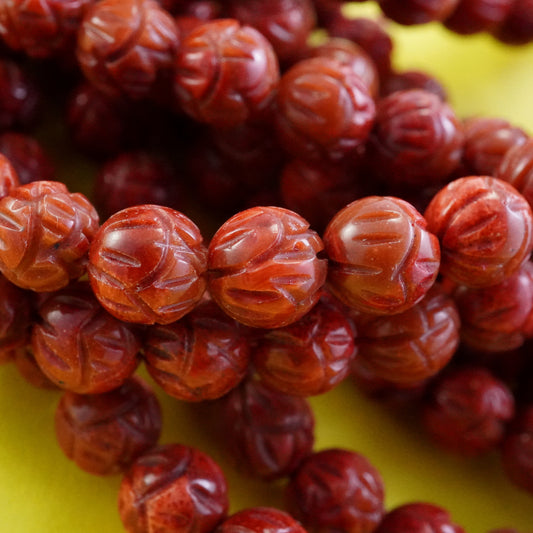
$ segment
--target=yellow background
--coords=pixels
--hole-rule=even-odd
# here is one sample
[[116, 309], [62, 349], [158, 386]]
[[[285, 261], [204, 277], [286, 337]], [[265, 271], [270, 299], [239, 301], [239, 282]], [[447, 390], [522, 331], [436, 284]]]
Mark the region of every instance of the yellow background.
[[[333, 391], [312, 400], [317, 420], [317, 449], [336, 446], [363, 452], [382, 473], [386, 486], [386, 503], [388, 507], [412, 500], [432, 501], [448, 508], [457, 522], [469, 533], [483, 533], [494, 527], [515, 527], [524, 533], [533, 531], [533, 497], [517, 490], [504, 478], [496, 453], [474, 460], [457, 458], [434, 449], [419, 429], [415, 414], [398, 416], [361, 396], [349, 381]], [[12, 366], [0, 367], [0, 533], [119, 533], [123, 531], [115, 509], [119, 478], [102, 479], [81, 472], [63, 456], [56, 444], [53, 429], [53, 416], [59, 393], [33, 389], [22, 380]], [[511, 48], [499, 45], [487, 36], [464, 38], [455, 36], [435, 25], [418, 28], [394, 28], [396, 43], [395, 62], [398, 67], [427, 69], [446, 83], [453, 106], [461, 117], [474, 114], [504, 117], [533, 132], [533, 47]], [[158, 391], [164, 410], [163, 442], [175, 441], [195, 445], [209, 453], [223, 465], [229, 478], [232, 510], [254, 505], [275, 505], [281, 502], [281, 488], [279, 484], [269, 485], [242, 478], [229, 466], [202, 428], [202, 409], [175, 401]], [[72, 183], [86, 174], [87, 168], [64, 156], [60, 178]], [[373, 10], [364, 4], [356, 7], [356, 13]], [[62, 151], [61, 143], [49, 148], [57, 153]]]

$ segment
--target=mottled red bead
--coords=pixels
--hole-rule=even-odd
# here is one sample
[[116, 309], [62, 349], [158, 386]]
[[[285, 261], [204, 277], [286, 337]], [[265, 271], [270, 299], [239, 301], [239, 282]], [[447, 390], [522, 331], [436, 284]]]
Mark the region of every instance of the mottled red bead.
[[13, 166], [7, 157], [0, 153], [0, 199], [4, 198], [4, 197], [9, 195], [14, 188], [20, 185], [19, 179], [17, 174]]
[[149, 386], [138, 378], [130, 378], [119, 387], [106, 393], [85, 395], [67, 392], [61, 397], [55, 413], [55, 432], [58, 443], [65, 455], [84, 471], [97, 475], [112, 475], [126, 470], [135, 459], [157, 443], [162, 427], [161, 411], [157, 398]]
[[435, 281], [439, 268], [440, 253], [437, 238], [427, 231], [425, 220], [412, 205], [398, 198], [373, 196], [357, 200], [344, 208], [330, 222], [324, 235], [324, 242], [329, 260], [328, 281], [330, 289], [337, 298], [347, 305], [364, 312], [383, 314], [399, 313], [411, 307], [421, 300]]
[[496, 118], [476, 118], [464, 121], [465, 142], [462, 158], [462, 163], [465, 168], [465, 175], [484, 175], [493, 176], [507, 152], [515, 146], [525, 143], [528, 137], [524, 130], [514, 126], [505, 120]]
[[268, 531], [268, 533], [307, 533], [303, 526], [287, 513], [276, 508], [258, 507], [244, 509], [232, 515], [219, 525], [214, 533], [264, 533]]
[[433, 533], [465, 533], [463, 528], [453, 523], [450, 516], [449, 512], [443, 508], [433, 504], [427, 503], [417, 502], [402, 505], [393, 509], [386, 514], [375, 533], [426, 533], [430, 531]]
[[442, 21], [450, 15], [458, 4], [460, 0], [377, 0], [380, 6], [385, 15], [396, 22], [405, 25], [423, 24], [434, 21]]
[[279, 65], [272, 46], [265, 37], [254, 28], [244, 25], [233, 19], [221, 19], [203, 24], [185, 36], [175, 60], [174, 91], [179, 103], [183, 110], [197, 121], [223, 127], [233, 126], [261, 116], [270, 108], [279, 79]]
[[444, 102], [436, 94], [420, 89], [412, 89], [393, 93], [379, 102], [377, 108], [376, 123], [369, 139], [368, 152], [368, 162], [374, 173], [386, 182], [425, 185], [442, 181], [453, 172], [461, 160], [464, 138], [461, 124], [450, 106]]
[[281, 62], [290, 60], [306, 48], [308, 38], [316, 23], [316, 17], [312, 0], [229, 0], [229, 14], [240, 22], [254, 27], [266, 37], [272, 45], [278, 57]]
[[453, 12], [444, 22], [445, 26], [449, 29], [460, 34], [467, 35], [485, 31], [489, 31], [498, 27], [508, 16], [515, 0], [461, 0], [458, 4]]
[[345, 67], [337, 60], [325, 57], [316, 57], [298, 62], [282, 76], [277, 96], [277, 105], [275, 117], [278, 134], [283, 148], [294, 157], [310, 160], [337, 160], [354, 157], [360, 152], [369, 135], [375, 115], [375, 106], [366, 84], [351, 70]]
[[125, 474], [120, 487], [118, 503], [119, 514], [127, 533], [149, 533], [157, 531], [168, 533], [209, 533], [225, 518], [228, 508], [227, 484], [222, 470], [208, 455], [194, 448], [178, 444], [169, 444], [157, 447], [138, 458]]
[[36, 291], [54, 291], [67, 285], [71, 279], [78, 278], [85, 272], [89, 245], [98, 228], [98, 216], [94, 208], [84, 196], [78, 193], [69, 193], [64, 183], [39, 181], [18, 187], [12, 191], [11, 195], [0, 200], [0, 269], [6, 278], [19, 287]]
[[339, 305], [330, 296], [323, 296], [316, 306], [298, 321], [288, 326], [267, 332], [261, 337], [253, 354], [254, 368], [263, 382], [275, 390], [288, 394], [307, 396], [322, 394], [333, 388], [345, 378], [349, 372], [351, 363], [356, 354], [354, 341], [355, 331]]
[[87, 282], [79, 282], [53, 294], [45, 300], [38, 309], [41, 320], [34, 325], [32, 335], [32, 344], [34, 355], [43, 372], [59, 387], [81, 394], [90, 394], [106, 392], [120, 386], [137, 368], [140, 344], [130, 327], [108, 314], [100, 305], [94, 296]]
[[392, 72], [382, 81], [381, 90], [381, 96], [385, 97], [395, 92], [416, 89], [420, 89], [435, 94], [443, 101], [448, 101], [447, 91], [441, 82], [432, 75], [426, 72], [417, 70], [405, 70], [407, 71]]
[[390, 316], [380, 316], [361, 314], [354, 314], [353, 318], [358, 332], [357, 341], [359, 352], [357, 363], [379, 378], [403, 386], [414, 386], [435, 375], [450, 361], [459, 344], [459, 315], [452, 299], [436, 286], [432, 288], [421, 302], [403, 313]]
[[304, 398], [280, 393], [271, 389], [256, 379], [248, 379], [220, 400], [216, 406], [217, 422], [221, 439], [230, 456], [238, 469], [250, 476], [266, 480], [274, 480], [291, 474], [311, 452], [314, 444], [314, 417], [310, 404]]
[[492, 32], [495, 37], [506, 44], [515, 45], [522, 45], [530, 43], [533, 39], [533, 0], [514, 0], [511, 9], [507, 14], [503, 22], [496, 27]]
[[521, 411], [513, 422], [506, 436], [501, 448], [501, 458], [504, 470], [508, 477], [515, 485], [528, 492], [533, 493], [533, 405], [528, 405]]
[[0, 135], [0, 154], [3, 154], [10, 162], [15, 170], [21, 184], [26, 184], [35, 181], [49, 181], [54, 179], [55, 175], [55, 169], [51, 160], [39, 142], [31, 136], [20, 133], [9, 132]]
[[306, 459], [291, 479], [286, 490], [286, 498], [289, 511], [299, 520], [310, 533], [342, 531], [346, 533], [372, 533], [384, 514], [384, 489], [380, 474], [364, 456], [352, 451], [340, 449], [327, 449], [313, 454]]
[[36, 361], [30, 346], [29, 345], [15, 350], [13, 357], [13, 361], [19, 373], [27, 383], [36, 388], [50, 390], [58, 390], [57, 385], [51, 381], [41, 369]]
[[227, 393], [243, 379], [247, 371], [250, 355], [250, 345], [245, 333], [235, 321], [222, 312], [214, 302], [208, 301], [200, 304], [190, 313], [181, 319], [168, 325], [153, 326], [148, 330], [144, 346], [144, 352], [147, 370], [155, 381], [170, 395], [178, 399], [188, 401], [199, 401], [216, 399]]
[[75, 41], [76, 33], [86, 10], [96, 0], [30, 0], [26, 1], [14, 0], [4, 0], [0, 5], [0, 36], [13, 50], [21, 50], [32, 57], [43, 58], [70, 52]]
[[125, 95], [135, 99], [144, 98], [155, 92], [171, 74], [174, 56], [179, 45], [179, 37], [172, 16], [153, 0], [102, 0], [94, 4], [85, 14], [78, 35], [77, 56], [80, 67], [89, 81], [104, 92], [117, 95]]
[[499, 283], [518, 270], [528, 258], [533, 248], [532, 223], [532, 213], [528, 202], [511, 185], [498, 179], [485, 176], [472, 176], [455, 180], [447, 185], [435, 195], [425, 212], [429, 230], [439, 238], [441, 246], [441, 273], [453, 281], [471, 287], [484, 287]]
[[504, 383], [494, 377], [483, 367], [461, 368], [443, 376], [433, 384], [430, 395], [425, 402], [423, 410], [423, 423], [426, 430], [434, 441], [443, 448], [454, 453], [467, 456], [479, 455], [496, 447], [502, 439], [505, 433], [506, 425], [514, 415], [514, 400], [511, 392]]
[[239, 213], [224, 223], [214, 236], [209, 246], [208, 257], [209, 279], [209, 290], [213, 298], [228, 315], [249, 326], [267, 328], [281, 327], [297, 321], [315, 305], [320, 296], [320, 290], [325, 282], [327, 267], [326, 261], [317, 256], [323, 249], [323, 243], [319, 236], [310, 229], [307, 221], [292, 211], [276, 207], [255, 207]]
[[527, 333], [529, 337], [533, 331], [525, 331], [531, 328], [530, 323], [532, 319], [533, 305], [533, 263], [527, 262], [519, 271], [505, 279], [500, 283], [486, 288], [470, 288], [460, 285], [453, 293], [461, 319], [461, 339], [465, 344], [474, 349], [485, 351], [507, 351], [520, 347], [524, 342]]
[[122, 320], [144, 324], [167, 324], [177, 320], [193, 309], [200, 300], [205, 290], [206, 252], [200, 232], [196, 225], [183, 214], [166, 207], [151, 205], [142, 205], [125, 209], [115, 214], [104, 223], [96, 235], [89, 253], [89, 278], [94, 291], [101, 304], [113, 315]]

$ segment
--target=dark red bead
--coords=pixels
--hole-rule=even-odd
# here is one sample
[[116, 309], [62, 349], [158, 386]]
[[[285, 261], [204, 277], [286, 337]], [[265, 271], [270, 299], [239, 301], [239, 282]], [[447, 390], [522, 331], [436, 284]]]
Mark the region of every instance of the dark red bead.
[[379, 5], [386, 16], [398, 23], [408, 25], [423, 24], [434, 21], [441, 21], [447, 18], [453, 11], [458, 4], [460, 0], [379, 0]]
[[507, 44], [514, 45], [522, 45], [530, 43], [533, 39], [533, 0], [514, 0], [511, 8], [502, 23], [493, 30], [493, 34], [501, 41]]
[[456, 370], [440, 377], [432, 386], [430, 394], [423, 407], [423, 424], [431, 437], [438, 445], [451, 452], [467, 456], [479, 455], [495, 448], [504, 437], [506, 425], [514, 415], [514, 397], [505, 384], [493, 376], [489, 371], [482, 367], [469, 367]]
[[301, 524], [287, 513], [276, 508], [258, 507], [244, 509], [232, 515], [219, 525], [214, 533], [267, 533], [307, 533]]
[[384, 514], [384, 489], [380, 474], [364, 456], [352, 451], [340, 449], [327, 449], [313, 454], [306, 459], [291, 479], [286, 490], [286, 498], [289, 511], [299, 520], [310, 533], [341, 531], [345, 533], [372, 533]]
[[227, 484], [222, 470], [208, 455], [194, 448], [178, 444], [169, 444], [159, 446], [139, 457], [125, 474], [120, 487], [118, 505], [119, 513], [127, 533], [150, 533], [158, 530], [167, 533], [210, 533], [225, 518], [228, 508]]
[[314, 416], [310, 405], [304, 398], [283, 394], [273, 390], [255, 379], [248, 379], [220, 400], [216, 407], [217, 423], [222, 441], [237, 468], [250, 476], [268, 480], [274, 480], [291, 474], [311, 452], [314, 444]]
[[446, 89], [440, 81], [432, 75], [426, 72], [417, 70], [405, 70], [407, 71], [392, 72], [382, 81], [381, 90], [381, 96], [385, 97], [395, 92], [414, 89], [420, 89], [435, 94], [443, 101], [447, 101], [448, 97]]
[[27, 383], [36, 388], [50, 390], [58, 390], [57, 385], [49, 379], [39, 366], [36, 361], [30, 346], [29, 345], [13, 351], [13, 361], [19, 373]]
[[137, 457], [154, 446], [157, 442], [161, 431], [161, 411], [157, 398], [149, 386], [139, 378], [130, 378], [119, 387], [111, 391], [100, 394], [82, 395], [67, 391], [61, 398], [55, 412], [55, 431], [58, 443], [65, 455], [84, 471], [97, 475], [113, 475], [126, 470]]
[[7, 157], [0, 153], [0, 199], [4, 198], [4, 197], [9, 195], [14, 188], [20, 185], [19, 179], [17, 174], [13, 166]]
[[490, 31], [502, 24], [509, 15], [513, 5], [516, 0], [461, 0], [453, 12], [444, 22], [445, 26], [449, 29], [460, 34], [467, 35], [485, 31]]

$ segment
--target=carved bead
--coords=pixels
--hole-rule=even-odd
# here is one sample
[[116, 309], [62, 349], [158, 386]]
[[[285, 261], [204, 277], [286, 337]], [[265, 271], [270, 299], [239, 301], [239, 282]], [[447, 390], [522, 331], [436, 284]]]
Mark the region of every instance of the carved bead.
[[66, 286], [70, 280], [80, 277], [85, 271], [89, 245], [98, 228], [98, 216], [95, 209], [83, 195], [78, 193], [69, 193], [65, 185], [58, 182], [46, 182], [40, 181], [21, 186], [13, 190], [10, 195], [0, 200], [0, 269], [6, 278], [19, 287], [36, 291], [54, 291]]
[[309, 224], [297, 214], [285, 209], [276, 207], [255, 207], [237, 214], [224, 223], [214, 236], [210, 244], [208, 254], [209, 276], [209, 290], [213, 298], [225, 312], [240, 322], [250, 326], [268, 328], [285, 326], [296, 321], [311, 309], [320, 297], [320, 290], [325, 280], [327, 267], [324, 259], [319, 259], [316, 255], [324, 249], [321, 239], [315, 232], [309, 229]]
[[215, 533], [267, 533], [307, 533], [301, 524], [287, 513], [276, 508], [258, 507], [242, 509], [228, 518], [215, 530]]
[[206, 252], [200, 232], [194, 223], [184, 215], [169, 208], [155, 205], [141, 205], [119, 211], [104, 223], [95, 237], [89, 253], [89, 278], [94, 291], [101, 304], [113, 315], [122, 320], [144, 324], [168, 324], [177, 320], [193, 309], [200, 300], [205, 289]]
[[14, 168], [7, 157], [0, 152], [0, 199], [4, 198], [4, 197], [9, 195], [14, 188], [20, 185], [18, 176]]

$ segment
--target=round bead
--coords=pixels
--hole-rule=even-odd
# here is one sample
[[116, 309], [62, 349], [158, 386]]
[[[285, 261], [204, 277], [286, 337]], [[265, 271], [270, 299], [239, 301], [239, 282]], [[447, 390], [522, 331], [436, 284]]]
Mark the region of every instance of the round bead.
[[367, 161], [375, 174], [386, 182], [416, 185], [426, 185], [442, 181], [450, 175], [460, 162], [464, 139], [462, 125], [449, 105], [444, 102], [435, 94], [420, 88], [395, 92], [380, 101], [377, 107], [376, 123], [369, 140]]
[[177, 98], [183, 110], [197, 121], [223, 127], [234, 126], [259, 116], [270, 108], [279, 79], [279, 66], [272, 46], [264, 36], [251, 26], [241, 26], [238, 21], [231, 19], [223, 19], [206, 23], [194, 29], [185, 37], [176, 57], [175, 67], [174, 90]]
[[280, 393], [269, 388], [258, 380], [248, 379], [219, 401], [217, 405], [217, 419], [220, 430], [220, 437], [238, 469], [253, 477], [265, 480], [274, 480], [292, 474], [305, 458], [311, 453], [314, 442], [314, 417], [310, 404], [303, 398]]
[[405, 25], [423, 24], [434, 21], [442, 21], [450, 15], [458, 4], [460, 0], [379, 0], [378, 2], [385, 15], [396, 22]]
[[104, 92], [116, 95], [126, 95], [134, 99], [147, 97], [157, 89], [156, 85], [171, 74], [174, 55], [178, 46], [177, 29], [171, 16], [155, 0], [100, 0], [87, 10], [78, 33], [77, 56], [80, 67], [89, 81]]
[[427, 72], [416, 70], [406, 70], [399, 72], [391, 72], [383, 81], [381, 88], [381, 96], [386, 97], [396, 92], [414, 89], [420, 89], [435, 94], [443, 101], [447, 101], [448, 97], [446, 89], [439, 80]]
[[261, 337], [253, 353], [253, 366], [263, 382], [273, 389], [288, 394], [306, 396], [322, 394], [333, 388], [346, 377], [350, 369], [350, 364], [356, 353], [354, 341], [355, 332], [340, 306], [330, 297], [324, 296], [314, 308], [298, 321], [288, 326], [267, 332]]
[[184, 215], [169, 208], [155, 205], [142, 205], [125, 209], [110, 217], [102, 226], [95, 237], [89, 253], [89, 278], [95, 294], [103, 306], [113, 315], [122, 320], [144, 324], [167, 324], [177, 320], [193, 309], [200, 300], [205, 290], [206, 252], [200, 232], [194, 223]]
[[440, 378], [434, 383], [430, 394], [424, 405], [423, 414], [423, 423], [429, 434], [438, 445], [452, 452], [467, 456], [479, 455], [495, 448], [504, 436], [506, 424], [514, 416], [514, 400], [511, 392], [504, 383], [494, 377], [484, 367], [472, 367], [457, 370]]
[[215, 234], [209, 246], [208, 256], [209, 276], [209, 290], [213, 298], [229, 316], [249, 326], [267, 328], [281, 327], [297, 321], [313, 307], [320, 297], [320, 290], [326, 280], [327, 262], [316, 255], [323, 250], [323, 244], [319, 236], [309, 228], [309, 223], [295, 213], [279, 207], [255, 207], [239, 213], [228, 220]]
[[82, 395], [67, 391], [61, 398], [55, 413], [55, 431], [58, 443], [65, 455], [84, 471], [97, 475], [111, 475], [126, 470], [136, 458], [156, 444], [161, 430], [161, 410], [156, 396], [148, 386], [138, 378], [131, 378], [124, 382], [119, 388], [100, 394]]
[[98, 216], [94, 208], [82, 194], [69, 192], [63, 183], [40, 181], [21, 186], [13, 190], [10, 195], [0, 200], [0, 269], [6, 278], [19, 287], [40, 292], [57, 290], [67, 285], [71, 280], [80, 277], [86, 270], [86, 257], [90, 243], [98, 228]]
[[433, 287], [422, 301], [403, 313], [390, 316], [382, 316], [355, 314], [354, 319], [358, 332], [357, 342], [359, 349], [358, 363], [374, 376], [392, 383], [404, 386], [414, 386], [435, 375], [450, 361], [459, 344], [459, 315], [452, 299], [437, 287]]
[[286, 498], [289, 511], [302, 523], [309, 533], [317, 533], [325, 531], [342, 531], [346, 533], [372, 533], [380, 521], [384, 512], [384, 489], [380, 474], [365, 457], [355, 452], [341, 449], [327, 449], [313, 454], [306, 459], [290, 481], [286, 490]]
[[514, 0], [510, 9], [502, 23], [497, 26], [492, 32], [495, 37], [506, 44], [515, 45], [522, 45], [530, 43], [533, 39], [533, 0]]
[[59, 387], [81, 394], [90, 394], [106, 392], [120, 386], [136, 369], [138, 362], [137, 357], [140, 345], [135, 335], [129, 327], [105, 312], [94, 296], [87, 282], [79, 282], [49, 296], [38, 309], [41, 319], [33, 328], [32, 344], [35, 357], [43, 372]]
[[28, 346], [15, 350], [13, 357], [13, 361], [19, 373], [27, 383], [36, 388], [50, 390], [56, 390], [58, 389], [57, 385], [48, 378], [41, 369], [36, 361], [32, 351], [29, 346]]
[[375, 533], [425, 533], [429, 531], [433, 533], [465, 533], [462, 527], [452, 523], [450, 515], [447, 510], [433, 504], [418, 502], [414, 503], [409, 503], [395, 508], [386, 514]]
[[277, 96], [277, 104], [275, 117], [277, 130], [282, 145], [293, 157], [311, 160], [339, 160], [348, 157], [353, 158], [360, 152], [369, 135], [375, 115], [375, 105], [368, 88], [358, 75], [337, 60], [324, 57], [316, 57], [298, 62], [282, 76]]
[[371, 196], [352, 202], [332, 219], [324, 235], [324, 241], [330, 264], [328, 274], [329, 287], [333, 294], [345, 304], [363, 312], [382, 314], [399, 313], [411, 307], [421, 300], [435, 281], [439, 269], [440, 253], [437, 238], [426, 230], [426, 221], [412, 205], [398, 198]]
[[7, 157], [0, 153], [0, 199], [4, 198], [4, 197], [9, 195], [14, 188], [20, 185], [18, 176], [14, 168]]
[[446, 19], [444, 23], [447, 28], [459, 34], [467, 35], [485, 31], [490, 31], [498, 27], [508, 16], [515, 0], [461, 0], [451, 15]]
[[215, 531], [215, 533], [267, 533], [306, 533], [306, 531], [298, 521], [285, 512], [275, 508], [259, 507], [244, 509], [234, 514], [224, 521]]
[[225, 518], [228, 509], [227, 484], [223, 473], [219, 466], [206, 454], [193, 448], [178, 444], [169, 444], [159, 446], [139, 457], [127, 471], [122, 481], [119, 493], [118, 506], [120, 516], [127, 533], [150, 533], [158, 530], [167, 533], [210, 533]]
[[511, 185], [498, 179], [485, 176], [472, 176], [455, 180], [447, 185], [435, 195], [425, 212], [429, 230], [439, 237], [441, 248], [441, 273], [453, 281], [471, 287], [483, 287], [498, 284], [518, 270], [527, 259], [533, 248], [532, 223], [532, 213], [528, 203]]
[[221, 311], [213, 301], [202, 303], [182, 319], [167, 325], [154, 326], [148, 330], [144, 347], [147, 370], [155, 381], [170, 395], [178, 399], [188, 401], [197, 401], [210, 400], [221, 397], [235, 387], [244, 377], [248, 368], [250, 349], [248, 339], [237, 323]]

